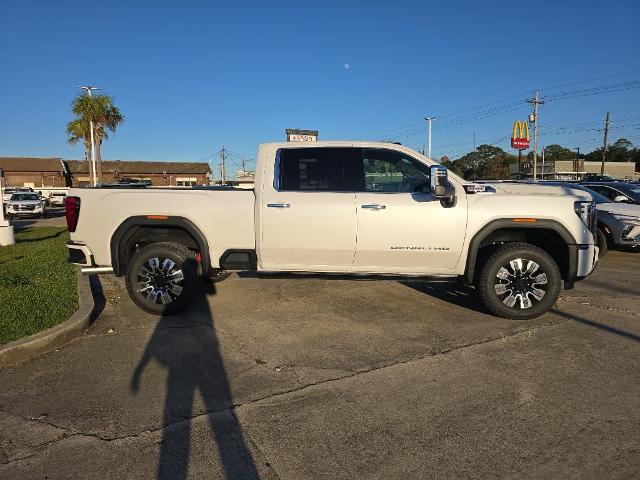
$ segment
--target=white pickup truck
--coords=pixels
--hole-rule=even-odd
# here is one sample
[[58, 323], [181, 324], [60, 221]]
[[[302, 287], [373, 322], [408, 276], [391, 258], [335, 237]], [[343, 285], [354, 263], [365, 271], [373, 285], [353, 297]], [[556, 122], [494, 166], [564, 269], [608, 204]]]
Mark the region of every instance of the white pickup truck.
[[409, 277], [456, 277], [475, 287], [487, 308], [495, 315], [518, 319], [534, 318], [549, 310], [558, 297], [563, 280], [565, 289], [591, 273], [599, 257], [593, 234], [596, 224], [594, 203], [586, 192], [563, 187], [511, 184], [470, 184], [436, 162], [404, 146], [388, 143], [356, 142], [268, 143], [259, 146], [254, 191], [216, 187], [184, 190], [116, 188], [71, 189], [66, 202], [67, 225], [72, 237], [68, 244], [70, 262], [83, 266], [84, 273], [112, 273], [125, 276], [130, 296], [140, 308], [155, 314], [172, 314], [188, 304], [195, 290], [196, 272], [213, 279], [222, 279], [231, 271], [279, 272]]

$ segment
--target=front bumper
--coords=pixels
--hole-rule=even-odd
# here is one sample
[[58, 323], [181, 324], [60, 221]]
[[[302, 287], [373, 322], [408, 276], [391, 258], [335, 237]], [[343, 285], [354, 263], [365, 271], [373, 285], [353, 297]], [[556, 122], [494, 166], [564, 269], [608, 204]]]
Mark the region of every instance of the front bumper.
[[591, 244], [580, 244], [576, 245], [569, 245], [569, 262], [567, 275], [565, 279], [565, 284], [564, 288], [567, 290], [573, 288], [575, 282], [583, 279], [590, 275], [595, 270], [599, 257], [599, 248]]

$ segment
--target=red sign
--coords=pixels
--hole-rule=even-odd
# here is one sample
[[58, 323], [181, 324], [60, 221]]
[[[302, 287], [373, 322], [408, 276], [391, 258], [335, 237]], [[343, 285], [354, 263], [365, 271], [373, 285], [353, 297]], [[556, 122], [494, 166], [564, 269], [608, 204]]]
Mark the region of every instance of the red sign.
[[526, 121], [521, 121], [523, 122], [517, 120], [514, 124], [512, 136], [511, 140], [511, 144], [513, 148], [520, 150], [528, 149], [530, 145], [529, 130], [528, 125]]

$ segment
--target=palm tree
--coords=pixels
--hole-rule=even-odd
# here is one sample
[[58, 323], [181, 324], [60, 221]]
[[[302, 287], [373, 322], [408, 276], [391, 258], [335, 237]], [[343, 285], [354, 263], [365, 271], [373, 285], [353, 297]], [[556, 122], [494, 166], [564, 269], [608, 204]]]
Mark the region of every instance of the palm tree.
[[[115, 133], [117, 127], [124, 122], [124, 118], [110, 96], [103, 94], [91, 96], [85, 92], [78, 95], [72, 102], [72, 111], [76, 117], [67, 124], [68, 143], [75, 144], [83, 139], [88, 158], [90, 158], [91, 146], [90, 121], [93, 121], [96, 163], [96, 175], [98, 182], [102, 182], [101, 155], [101, 142], [109, 137], [107, 132]], [[91, 175], [93, 175], [91, 168], [91, 162], [89, 162]]]

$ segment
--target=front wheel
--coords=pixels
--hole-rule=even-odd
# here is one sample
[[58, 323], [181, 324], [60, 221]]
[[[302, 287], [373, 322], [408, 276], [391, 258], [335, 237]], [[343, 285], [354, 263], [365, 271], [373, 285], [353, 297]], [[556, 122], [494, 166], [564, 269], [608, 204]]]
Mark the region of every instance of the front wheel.
[[486, 307], [495, 315], [506, 318], [522, 320], [535, 318], [547, 312], [553, 305], [559, 295], [561, 284], [561, 278], [559, 269], [553, 258], [546, 252], [540, 248], [526, 243], [510, 243], [501, 246], [491, 254], [484, 265], [478, 278], [477, 287], [481, 298]]
[[606, 235], [601, 229], [602, 228], [597, 228], [596, 233], [596, 243], [599, 249], [599, 258], [604, 257], [608, 251], [608, 243]]
[[168, 315], [176, 313], [184, 308], [194, 295], [196, 284], [196, 263], [193, 253], [183, 246], [172, 243], [156, 243], [143, 248], [134, 254], [128, 267], [126, 275], [126, 283], [129, 294], [133, 301], [146, 312], [157, 315]]

